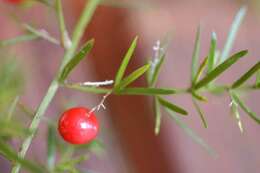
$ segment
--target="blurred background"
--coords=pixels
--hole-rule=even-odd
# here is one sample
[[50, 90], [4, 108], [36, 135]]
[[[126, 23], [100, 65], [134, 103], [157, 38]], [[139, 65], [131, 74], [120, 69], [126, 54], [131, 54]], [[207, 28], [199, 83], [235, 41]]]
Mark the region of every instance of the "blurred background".
[[[189, 87], [191, 59], [197, 26], [202, 25], [200, 58], [204, 58], [208, 53], [212, 31], [217, 32], [217, 48], [222, 49], [234, 16], [242, 5], [248, 5], [247, 14], [240, 28], [233, 48], [232, 53], [244, 49], [249, 49], [249, 56], [236, 64], [217, 80], [223, 83], [230, 83], [236, 79], [252, 66], [259, 58], [260, 32], [260, 5], [258, 0], [239, 1], [231, 0], [192, 0], [188, 1], [160, 0], [126, 0], [124, 1], [109, 1], [98, 7], [93, 19], [86, 31], [83, 42], [90, 38], [95, 38], [95, 44], [94, 49], [86, 59], [75, 69], [70, 77], [69, 82], [97, 81], [113, 79], [124, 55], [134, 37], [139, 35], [138, 46], [127, 72], [128, 73], [145, 63], [149, 57], [154, 56], [153, 47], [158, 39], [162, 39], [168, 32], [172, 35], [157, 86], [183, 88]], [[98, 137], [104, 144], [104, 153], [100, 155], [91, 154], [90, 159], [81, 164], [81, 170], [96, 173], [187, 173], [218, 172], [259, 173], [260, 156], [259, 151], [260, 139], [257, 131], [260, 127], [242, 112], [241, 117], [245, 131], [241, 134], [234, 119], [230, 115], [230, 99], [228, 95], [218, 97], [209, 95], [208, 103], [200, 104], [206, 116], [208, 123], [208, 129], [203, 128], [198, 115], [193, 106], [189, 95], [173, 95], [165, 98], [189, 110], [189, 116], [181, 118], [216, 151], [218, 157], [211, 157], [207, 151], [185, 134], [167, 114], [163, 112], [161, 132], [158, 136], [154, 136], [154, 115], [150, 97], [138, 96], [109, 96], [105, 103], [107, 109], [96, 113], [101, 124], [101, 130]], [[44, 95], [50, 82], [55, 74], [63, 54], [63, 49], [44, 40], [39, 39], [21, 44], [0, 49], [0, 107], [3, 117], [6, 113], [6, 108], [10, 106], [12, 100], [19, 94], [21, 103], [32, 109], [36, 109]], [[0, 2], [0, 40], [8, 39], [25, 33], [17, 23], [17, 20], [32, 24], [40, 29], [44, 29], [56, 38], [60, 37], [55, 13], [37, 2], [31, 8], [19, 7]], [[99, 103], [102, 95], [87, 94], [62, 88], [55, 97], [46, 114], [49, 120], [56, 123], [59, 116], [65, 108], [75, 105], [80, 106], [93, 107]], [[46, 143], [47, 125], [46, 121], [42, 121], [38, 132], [27, 155], [31, 159], [42, 163], [46, 162]], [[84, 6], [85, 0], [63, 0], [65, 16], [67, 23], [70, 34]], [[260, 116], [259, 101], [259, 91], [254, 91], [246, 96], [246, 104]], [[14, 121], [28, 126], [31, 118], [16, 110]], [[0, 172], [10, 172], [9, 162], [0, 156]], [[135, 86], [146, 86], [145, 78], [135, 82]], [[20, 141], [15, 139], [13, 145], [19, 147]], [[11, 82], [7, 80], [11, 77], [16, 80]]]

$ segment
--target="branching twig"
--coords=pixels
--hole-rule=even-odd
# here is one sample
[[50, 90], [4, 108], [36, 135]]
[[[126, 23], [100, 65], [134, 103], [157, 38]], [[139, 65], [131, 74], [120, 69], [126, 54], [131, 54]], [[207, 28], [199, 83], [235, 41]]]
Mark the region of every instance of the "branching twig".
[[38, 30], [27, 24], [23, 24], [22, 26], [28, 31], [36, 35], [37, 36], [42, 38], [54, 44], [59, 45], [60, 45], [60, 41], [50, 35], [46, 30], [42, 29], [40, 29]]
[[107, 92], [109, 93], [105, 94], [99, 104], [91, 109], [90, 112], [91, 113], [97, 110], [97, 111], [101, 109], [100, 108], [106, 109], [105, 105], [104, 104], [104, 103], [106, 99], [111, 93], [112, 92]]

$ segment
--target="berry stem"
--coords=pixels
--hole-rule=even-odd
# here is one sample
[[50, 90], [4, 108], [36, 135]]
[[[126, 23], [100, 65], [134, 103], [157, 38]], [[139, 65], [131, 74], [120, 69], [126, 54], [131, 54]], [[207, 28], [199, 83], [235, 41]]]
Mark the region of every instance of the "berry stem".
[[90, 110], [90, 114], [91, 113], [95, 111], [101, 109], [99, 108], [104, 108], [105, 109], [106, 108], [104, 104], [105, 101], [108, 96], [111, 95], [112, 92], [107, 92], [103, 97], [99, 104], [94, 107]]

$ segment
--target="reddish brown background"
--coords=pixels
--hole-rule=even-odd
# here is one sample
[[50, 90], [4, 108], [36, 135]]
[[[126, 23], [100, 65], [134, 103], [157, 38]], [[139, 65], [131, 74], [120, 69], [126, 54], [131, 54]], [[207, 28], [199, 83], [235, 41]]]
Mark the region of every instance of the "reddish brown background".
[[[106, 144], [106, 155], [100, 158], [94, 156], [84, 166], [97, 172], [118, 173], [124, 172], [151, 173], [155, 172], [170, 173], [176, 172], [181, 173], [191, 172], [195, 173], [208, 172], [215, 173], [219, 172], [258, 173], [260, 160], [258, 147], [260, 143], [257, 131], [260, 127], [243, 113], [242, 118], [246, 132], [241, 135], [237, 126], [229, 114], [228, 106], [230, 101], [227, 95], [223, 97], [209, 97], [209, 103], [201, 105], [207, 117], [209, 129], [203, 128], [196, 112], [192, 106], [190, 96], [183, 96], [169, 96], [168, 99], [188, 109], [191, 116], [183, 119], [215, 149], [218, 154], [218, 158], [212, 158], [201, 147], [196, 144], [169, 118], [167, 114], [163, 114], [161, 134], [156, 138], [153, 133], [153, 114], [149, 98], [138, 96], [111, 96], [106, 102], [107, 109], [98, 113], [103, 128], [99, 136]], [[143, 7], [124, 8], [120, 9], [105, 6], [99, 7], [85, 34], [85, 39], [94, 37], [96, 41], [94, 50], [86, 60], [73, 74], [70, 81], [89, 81], [113, 79], [124, 54], [133, 38], [137, 35], [139, 36], [138, 48], [127, 72], [131, 71], [144, 63], [146, 58], [153, 55], [152, 48], [156, 41], [167, 33], [173, 31], [173, 39], [169, 46], [165, 63], [159, 81], [159, 86], [187, 87], [189, 83], [191, 57], [197, 24], [202, 23], [202, 46], [201, 57], [205, 57], [209, 49], [210, 35], [213, 30], [218, 34], [218, 48], [222, 48], [233, 18], [236, 12], [243, 3], [239, 1], [200, 0], [196, 1], [142, 1]], [[23, 101], [33, 107], [37, 106], [54, 74], [63, 51], [55, 46], [51, 46], [45, 41], [38, 41], [33, 44], [28, 44], [14, 49], [20, 56], [20, 61], [24, 66], [27, 80], [26, 91], [22, 97]], [[248, 13], [237, 37], [233, 52], [243, 49], [249, 49], [250, 53], [246, 59], [242, 60], [220, 78], [220, 82], [229, 83], [235, 79], [258, 60], [260, 53], [258, 47], [260, 40], [259, 33], [260, 25], [257, 2], [247, 1], [248, 7]], [[20, 9], [17, 13], [22, 15], [25, 20], [34, 21], [40, 28], [44, 28], [54, 35], [59, 36], [54, 15], [40, 5], [36, 5], [31, 9]], [[94, 95], [71, 92], [62, 90], [56, 97], [47, 114], [50, 118], [55, 117], [61, 112], [61, 101], [72, 100], [75, 104], [95, 106], [101, 98]], [[1, 5], [0, 25], [0, 39], [9, 38], [20, 33], [14, 23], [2, 14], [13, 9]], [[65, 0], [65, 14], [71, 32], [84, 2]], [[29, 152], [30, 157], [44, 161], [43, 154], [38, 152], [40, 147], [44, 150], [45, 146], [44, 139], [46, 131], [45, 123], [41, 123], [41, 128]], [[259, 90], [249, 95], [247, 103], [256, 113], [260, 114], [258, 106], [259, 96]], [[140, 86], [146, 85], [144, 80], [140, 80], [135, 84]], [[9, 168], [0, 163], [0, 170]], [[134, 4], [142, 3], [139, 1], [128, 1]]]

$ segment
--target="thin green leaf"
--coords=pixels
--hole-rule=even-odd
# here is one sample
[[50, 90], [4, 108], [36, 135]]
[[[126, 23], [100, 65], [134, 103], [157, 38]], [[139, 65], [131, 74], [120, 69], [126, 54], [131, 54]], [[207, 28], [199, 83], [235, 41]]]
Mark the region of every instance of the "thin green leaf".
[[80, 50], [67, 64], [63, 69], [59, 78], [59, 79], [61, 82], [65, 80], [69, 74], [82, 59], [86, 57], [86, 56], [91, 50], [94, 44], [94, 40], [92, 39], [90, 40], [84, 44], [82, 48]]
[[[17, 60], [10, 57], [6, 57], [8, 58], [6, 59], [0, 55], [2, 59], [1, 58], [0, 69], [0, 110], [5, 110], [10, 106], [8, 100], [10, 100], [13, 98], [14, 98], [21, 93], [23, 85], [23, 74], [19, 67], [18, 63], [17, 65]], [[6, 54], [6, 51], [3, 53]]]
[[166, 108], [166, 110], [169, 114], [171, 118], [173, 118], [178, 126], [183, 129], [186, 134], [191, 137], [192, 140], [198, 144], [204, 149], [211, 155], [215, 157], [217, 156], [216, 152], [200, 137], [190, 128], [172, 111], [170, 109]]
[[238, 95], [233, 92], [231, 92], [231, 95], [236, 104], [240, 106], [241, 109], [249, 115], [249, 117], [250, 117], [254, 120], [259, 124], [260, 124], [260, 118], [258, 117], [257, 116], [255, 113], [248, 108]]
[[12, 161], [18, 162], [20, 164], [29, 171], [33, 173], [44, 173], [45, 171], [44, 169], [27, 160], [20, 158], [16, 153], [10, 146], [11, 145], [4, 143], [1, 139], [0, 141], [0, 152], [8, 159]]
[[68, 171], [73, 171], [73, 172], [77, 171], [76, 166], [80, 163], [88, 159], [89, 157], [89, 156], [85, 154], [86, 155], [81, 155], [77, 157], [73, 158], [65, 158], [67, 159], [57, 164], [55, 168], [55, 171], [61, 172]]
[[245, 82], [256, 72], [260, 69], [260, 61], [257, 63], [251, 68], [243, 75], [236, 81], [233, 83], [232, 88], [236, 88], [240, 86]]
[[256, 84], [254, 85], [259, 86], [260, 86], [260, 71], [259, 69], [256, 75]]
[[165, 58], [166, 52], [167, 48], [168, 50], [169, 43], [171, 39], [172, 35], [172, 33], [170, 32], [165, 35], [162, 40], [160, 40], [156, 41], [156, 45], [153, 48], [155, 52], [155, 54], [153, 58], [153, 61], [151, 61], [151, 66], [148, 72], [147, 73], [148, 75], [147, 80], [148, 78], [148, 84], [150, 87], [154, 87], [158, 79], [160, 68], [161, 70], [161, 66], [163, 63]]
[[40, 30], [36, 29], [33, 27], [27, 24], [23, 24], [23, 26], [26, 30], [39, 37], [50, 42], [54, 44], [59, 45], [60, 43], [56, 38], [52, 37], [49, 33], [44, 30]]
[[207, 128], [208, 127], [207, 122], [203, 113], [201, 109], [195, 99], [192, 99], [194, 106], [195, 107], [197, 111], [200, 116], [200, 118], [204, 127]]
[[243, 127], [242, 123], [238, 109], [238, 105], [237, 104], [235, 100], [234, 102], [234, 99], [231, 94], [232, 103], [231, 101], [231, 108], [232, 116], [233, 114], [237, 122], [237, 124], [239, 128], [241, 133], [243, 133]]
[[163, 54], [163, 55], [152, 63], [155, 63], [151, 65], [150, 71], [154, 73], [151, 73], [151, 81], [149, 82], [149, 86], [154, 87], [158, 79], [159, 74], [160, 70], [165, 58], [165, 54]]
[[199, 67], [199, 68], [194, 78], [193, 84], [195, 84], [200, 78], [202, 74], [206, 67], [208, 61], [208, 57], [204, 58], [204, 59], [200, 66]]
[[19, 109], [24, 113], [26, 114], [24, 115], [26, 115], [31, 119], [34, 117], [35, 113], [36, 112], [25, 105], [23, 103], [19, 102], [18, 105]]
[[105, 94], [112, 91], [113, 90], [105, 88], [97, 87], [90, 87], [84, 86], [77, 84], [64, 84], [63, 86], [67, 88], [73, 89], [76, 90], [83, 92], [91, 93], [100, 94]]
[[207, 102], [207, 98], [198, 94], [198, 93], [194, 91], [190, 92], [192, 93], [192, 96], [198, 100], [202, 101]]
[[196, 34], [195, 45], [194, 43], [194, 48], [192, 56], [192, 60], [191, 73], [191, 80], [193, 84], [198, 68], [199, 55], [200, 49], [200, 34], [201, 30], [200, 26], [198, 26]]
[[162, 117], [160, 107], [159, 101], [157, 97], [154, 98], [154, 103], [155, 119], [155, 130], [154, 128], [155, 135], [158, 135], [160, 131], [161, 123], [161, 119]]
[[176, 92], [177, 91], [173, 89], [159, 88], [141, 88], [137, 87], [139, 88], [125, 88], [117, 93], [115, 94], [124, 95], [166, 95], [175, 94]]
[[105, 145], [102, 141], [98, 140], [95, 140], [91, 141], [92, 142], [86, 144], [80, 145], [75, 146], [77, 150], [78, 149], [81, 150], [79, 149], [90, 151], [97, 155], [101, 155], [100, 156], [104, 155], [105, 151]]
[[48, 130], [47, 151], [47, 165], [49, 170], [53, 170], [55, 165], [56, 149], [56, 140], [55, 129], [54, 127], [49, 125]]
[[38, 36], [32, 33], [29, 33], [29, 34], [18, 36], [14, 38], [6, 40], [1, 40], [0, 43], [0, 47], [15, 45], [15, 44], [28, 41], [34, 40], [40, 37], [38, 37]]
[[15, 98], [10, 106], [9, 110], [8, 111], [6, 120], [9, 121], [10, 121], [15, 111], [17, 104], [19, 100], [19, 96], [15, 97]]
[[114, 86], [116, 87], [121, 81], [124, 75], [126, 69], [133, 54], [137, 44], [137, 41], [138, 37], [135, 37], [135, 38], [132, 43], [125, 56], [121, 64], [116, 76]]
[[208, 58], [208, 68], [207, 70], [209, 74], [212, 70], [213, 70], [215, 66], [215, 62], [218, 62], [215, 60], [216, 58], [215, 54], [216, 50], [216, 45], [217, 37], [215, 32], [213, 32], [211, 38], [211, 42]]
[[158, 97], [158, 100], [161, 105], [174, 112], [176, 112], [183, 115], [188, 115], [188, 112], [182, 108], [172, 103], [171, 103], [164, 99], [160, 97]]
[[217, 85], [211, 85], [208, 87], [208, 91], [216, 95], [218, 95], [222, 94], [228, 90], [230, 88], [226, 86], [221, 85], [223, 86]]
[[30, 134], [30, 132], [28, 128], [25, 128], [20, 124], [16, 122], [10, 121], [0, 121], [0, 137], [25, 137]]
[[117, 86], [116, 84], [115, 90], [120, 90], [124, 88], [133, 82], [141, 76], [150, 68], [150, 64], [147, 64], [139, 68], [133, 72], [128, 76], [121, 81]]
[[196, 89], [198, 89], [206, 85], [216, 78], [217, 77], [227, 69], [241, 58], [247, 54], [248, 52], [247, 50], [243, 50], [233, 55], [222, 63], [223, 64], [218, 65], [215, 69], [208, 74], [202, 79], [193, 87]]
[[247, 9], [244, 5], [238, 12], [235, 17], [231, 26], [226, 42], [221, 55], [220, 59], [220, 63], [224, 62], [228, 57], [233, 45], [235, 39], [239, 28], [243, 20], [246, 13]]

